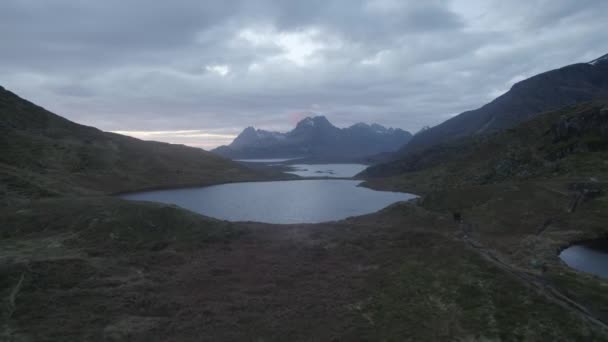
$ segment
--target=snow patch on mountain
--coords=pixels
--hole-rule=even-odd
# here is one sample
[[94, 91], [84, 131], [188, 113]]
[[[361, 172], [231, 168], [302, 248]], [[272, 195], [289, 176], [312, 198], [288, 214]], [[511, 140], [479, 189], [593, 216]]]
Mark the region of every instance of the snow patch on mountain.
[[608, 54], [605, 55], [594, 60], [588, 63], [591, 65], [593, 65], [595, 66], [602, 63], [608, 63]]

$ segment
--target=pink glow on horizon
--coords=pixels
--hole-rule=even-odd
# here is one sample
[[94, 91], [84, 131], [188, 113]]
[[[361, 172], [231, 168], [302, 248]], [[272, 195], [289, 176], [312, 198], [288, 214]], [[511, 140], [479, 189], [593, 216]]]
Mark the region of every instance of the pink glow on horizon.
[[293, 112], [289, 114], [289, 119], [291, 126], [295, 127], [299, 121], [300, 121], [309, 115], [309, 113], [305, 112]]

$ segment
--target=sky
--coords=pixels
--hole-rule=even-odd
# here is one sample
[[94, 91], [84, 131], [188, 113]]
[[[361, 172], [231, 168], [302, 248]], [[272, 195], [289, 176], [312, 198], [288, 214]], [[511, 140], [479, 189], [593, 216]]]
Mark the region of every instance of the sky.
[[574, 63], [590, 61], [608, 52], [606, 19], [608, 0], [311, 0], [303, 1], [271, 0], [185, 0], [163, 1], [135, 0], [1, 0], [0, 7], [0, 85], [29, 100], [71, 120], [108, 131], [114, 131], [145, 139], [187, 144], [208, 149], [229, 142], [246, 126], [287, 132], [302, 117], [320, 113], [341, 128], [358, 122], [377, 123], [415, 132], [427, 125], [433, 126], [465, 110], [477, 108], [508, 90], [514, 83], [541, 72]]

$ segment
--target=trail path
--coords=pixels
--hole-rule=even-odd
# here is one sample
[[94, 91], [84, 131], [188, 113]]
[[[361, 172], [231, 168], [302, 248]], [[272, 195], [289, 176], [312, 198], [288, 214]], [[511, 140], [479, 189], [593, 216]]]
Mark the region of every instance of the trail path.
[[462, 234], [461, 240], [470, 248], [478, 252], [484, 258], [502, 270], [510, 274], [519, 280], [527, 286], [535, 290], [546, 297], [546, 298], [568, 310], [573, 311], [585, 319], [608, 331], [608, 325], [598, 318], [583, 305], [568, 296], [554, 286], [546, 279], [541, 275], [515, 267], [503, 261], [493, 252], [485, 247], [480, 243], [469, 236], [465, 228], [466, 224], [460, 223]]

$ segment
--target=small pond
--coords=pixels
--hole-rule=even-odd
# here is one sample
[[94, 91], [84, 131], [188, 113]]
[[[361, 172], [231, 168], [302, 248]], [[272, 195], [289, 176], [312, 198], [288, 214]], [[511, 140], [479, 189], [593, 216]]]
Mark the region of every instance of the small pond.
[[362, 182], [353, 180], [298, 180], [292, 181], [251, 182], [226, 184], [206, 187], [142, 192], [123, 195], [124, 199], [151, 201], [172, 204], [212, 217], [232, 221], [252, 221], [281, 224], [294, 223], [315, 223], [338, 220], [346, 218], [375, 212], [396, 202], [414, 199], [415, 195], [404, 193], [377, 191], [357, 186]]
[[562, 251], [559, 256], [568, 266], [577, 270], [593, 274], [603, 278], [608, 278], [608, 239], [599, 239], [580, 243], [570, 246]]

